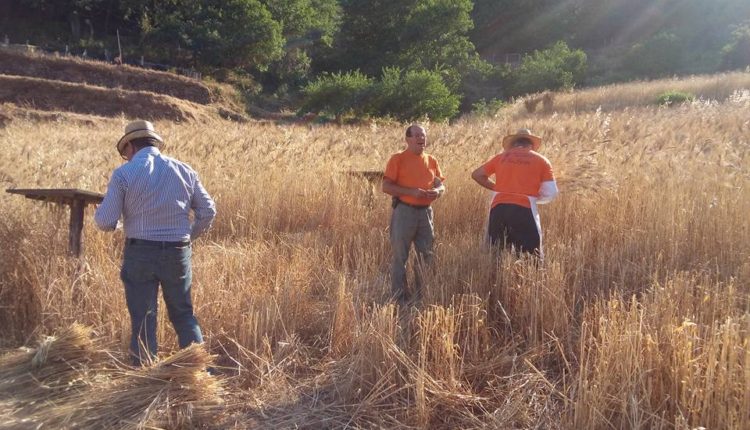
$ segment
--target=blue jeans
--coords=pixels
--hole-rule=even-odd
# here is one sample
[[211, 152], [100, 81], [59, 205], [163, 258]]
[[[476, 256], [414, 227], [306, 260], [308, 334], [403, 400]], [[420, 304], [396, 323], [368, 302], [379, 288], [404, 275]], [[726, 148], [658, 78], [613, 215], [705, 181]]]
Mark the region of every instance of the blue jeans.
[[131, 333], [130, 352], [134, 366], [140, 365], [145, 361], [151, 361], [156, 358], [157, 348], [156, 330], [158, 289], [160, 284], [170, 320], [177, 334], [179, 347], [183, 348], [193, 343], [203, 343], [202, 334], [193, 310], [191, 295], [191, 257], [192, 253], [191, 246], [164, 248], [152, 245], [126, 244], [121, 272], [121, 278], [124, 284], [127, 305], [131, 319]]

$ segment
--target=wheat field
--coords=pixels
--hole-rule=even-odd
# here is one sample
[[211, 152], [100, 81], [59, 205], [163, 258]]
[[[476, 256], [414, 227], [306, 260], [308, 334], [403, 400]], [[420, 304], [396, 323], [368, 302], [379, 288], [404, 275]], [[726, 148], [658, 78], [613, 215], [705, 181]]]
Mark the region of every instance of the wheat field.
[[[403, 320], [389, 303], [389, 199], [367, 181], [346, 172], [383, 169], [388, 156], [403, 146], [402, 125], [314, 126], [212, 122], [200, 124], [159, 122], [155, 125], [168, 144], [163, 151], [194, 166], [217, 203], [218, 215], [211, 231], [195, 243], [193, 297], [209, 351], [216, 355], [225, 386], [223, 410], [209, 428], [498, 428], [631, 429], [750, 428], [750, 122], [750, 95], [739, 91], [724, 102], [700, 101], [672, 108], [643, 107], [531, 116], [508, 110], [493, 118], [468, 118], [451, 125], [428, 124], [429, 151], [437, 157], [446, 176], [447, 193], [435, 204], [436, 256], [423, 307]], [[91, 207], [86, 211], [85, 254], [80, 262], [66, 257], [68, 212], [3, 193], [0, 199], [0, 340], [6, 349], [29, 343], [34, 337], [77, 322], [94, 328], [97, 340], [119, 354], [126, 350], [130, 327], [119, 274], [123, 233], [107, 234], [94, 230]], [[503, 135], [525, 126], [546, 138], [542, 153], [551, 160], [562, 191], [559, 199], [541, 209], [546, 257], [543, 266], [490, 252], [481, 245], [490, 196], [470, 179], [471, 170], [500, 150]], [[90, 125], [16, 120], [1, 129], [0, 181], [3, 188], [72, 187], [104, 192], [111, 171], [121, 162], [113, 147], [126, 121], [122, 117]], [[162, 311], [158, 330], [164, 355], [176, 350], [172, 328]]]

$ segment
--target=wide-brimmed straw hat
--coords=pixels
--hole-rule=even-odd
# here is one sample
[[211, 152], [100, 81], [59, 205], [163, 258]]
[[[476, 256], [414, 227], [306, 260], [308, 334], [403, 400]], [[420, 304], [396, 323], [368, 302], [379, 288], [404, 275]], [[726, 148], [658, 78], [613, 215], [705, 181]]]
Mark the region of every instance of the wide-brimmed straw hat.
[[163, 140], [155, 131], [153, 124], [151, 122], [143, 120], [136, 120], [138, 121], [133, 121], [126, 125], [124, 134], [115, 146], [121, 155], [126, 144], [132, 140], [140, 138], [149, 137], [153, 138], [159, 143], [155, 145], [158, 149], [162, 146]]
[[532, 150], [537, 151], [541, 147], [542, 143], [542, 138], [533, 134], [530, 129], [520, 129], [514, 134], [508, 135], [503, 138], [502, 145], [505, 150], [507, 150], [511, 148], [513, 144], [517, 139], [524, 138], [530, 140], [532, 143]]

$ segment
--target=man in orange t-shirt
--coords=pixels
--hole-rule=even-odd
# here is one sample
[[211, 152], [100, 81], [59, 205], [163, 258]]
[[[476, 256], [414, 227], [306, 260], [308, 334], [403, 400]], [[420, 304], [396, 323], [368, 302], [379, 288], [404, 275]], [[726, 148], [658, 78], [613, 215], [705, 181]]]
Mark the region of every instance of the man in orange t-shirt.
[[[495, 192], [491, 205], [488, 229], [488, 234], [491, 244], [512, 247], [517, 251], [541, 256], [541, 226], [536, 205], [550, 202], [557, 196], [558, 191], [549, 160], [537, 152], [543, 140], [526, 129], [521, 129], [515, 134], [506, 136], [503, 140], [504, 151], [477, 168], [472, 174], [472, 178], [481, 186]], [[488, 178], [494, 175], [494, 182]]]
[[[421, 125], [412, 125], [406, 128], [406, 149], [391, 156], [385, 169], [382, 190], [393, 197], [393, 211], [390, 227], [390, 238], [393, 251], [392, 274], [392, 298], [402, 306], [421, 301], [423, 293], [423, 284], [421, 272], [431, 261], [433, 253], [432, 249], [434, 238], [433, 215], [431, 204], [444, 193], [443, 177], [438, 164], [434, 157], [425, 153], [426, 139], [426, 131]], [[416, 249], [418, 258], [415, 279], [415, 290], [413, 295], [406, 290], [406, 266], [412, 242]]]

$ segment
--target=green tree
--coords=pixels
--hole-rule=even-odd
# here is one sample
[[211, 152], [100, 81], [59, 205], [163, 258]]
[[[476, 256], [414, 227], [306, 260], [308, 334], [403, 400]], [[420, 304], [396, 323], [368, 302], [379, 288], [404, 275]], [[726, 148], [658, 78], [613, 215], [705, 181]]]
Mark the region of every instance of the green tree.
[[344, 16], [340, 32], [335, 45], [335, 55], [326, 66], [329, 70], [345, 70], [358, 69], [370, 75], [377, 75], [384, 67], [395, 66], [405, 69], [440, 69], [453, 74], [453, 78], [446, 76], [450, 85], [457, 87], [460, 80], [455, 72], [465, 66], [476, 53], [467, 35], [473, 24], [470, 17], [472, 0], [405, 0], [397, 2], [385, 0], [346, 0], [342, 2]]
[[682, 68], [684, 64], [684, 46], [682, 42], [674, 33], [662, 32], [640, 43], [635, 44], [623, 58], [622, 68], [637, 77], [659, 77], [679, 72]]
[[524, 57], [519, 68], [513, 71], [511, 76], [512, 82], [512, 95], [520, 95], [545, 90], [570, 89], [583, 80], [586, 71], [587, 55], [581, 50], [571, 50], [565, 42], [559, 41], [546, 50], [536, 51]]
[[391, 99], [392, 103], [389, 107], [387, 113], [403, 121], [411, 121], [427, 117], [435, 121], [443, 121], [451, 118], [457, 114], [460, 100], [459, 96], [452, 93], [441, 77], [437, 72], [425, 70], [410, 70], [405, 73], [401, 81], [397, 97]]
[[369, 75], [376, 75], [384, 66], [395, 65], [395, 58], [400, 51], [400, 36], [404, 29], [409, 13], [417, 4], [419, 0], [405, 0], [401, 1], [383, 0], [341, 0], [343, 16], [340, 30], [334, 43], [334, 48], [328, 57], [320, 59], [318, 68], [322, 70], [351, 70], [358, 69]]
[[735, 27], [732, 33], [732, 40], [721, 50], [722, 58], [722, 64], [725, 69], [732, 69], [745, 68], [750, 66], [750, 19]]
[[267, 83], [275, 87], [283, 83], [298, 84], [309, 74], [311, 63], [311, 56], [317, 55], [320, 50], [331, 46], [335, 34], [340, 24], [341, 10], [337, 0], [263, 0], [265, 4], [276, 21], [280, 24], [285, 42], [283, 57], [273, 63], [269, 69]]
[[169, 0], [158, 5], [146, 23], [142, 23], [152, 42], [178, 46], [189, 51], [194, 64], [213, 67], [236, 68], [265, 70], [271, 62], [281, 57], [283, 41], [281, 34], [281, 26], [274, 20], [266, 7], [257, 0], [206, 0], [198, 2], [187, 0]]
[[442, 121], [454, 117], [458, 112], [460, 97], [452, 92], [445, 83], [439, 72], [424, 70], [409, 70], [405, 72], [397, 67], [388, 67], [383, 70], [380, 81], [375, 84], [368, 100], [372, 107], [370, 111], [381, 117], [390, 117], [405, 121], [411, 121], [427, 117], [435, 121]]
[[451, 92], [438, 72], [422, 70], [403, 71], [395, 66], [383, 69], [381, 80], [376, 81], [358, 71], [343, 73], [324, 74], [304, 87], [305, 100], [298, 113], [317, 112], [333, 115], [339, 120], [348, 115], [359, 117], [375, 116], [395, 118], [406, 122], [426, 117], [436, 121], [442, 121], [457, 115], [460, 97]]
[[313, 81], [307, 84], [302, 90], [305, 97], [304, 103], [299, 110], [300, 113], [312, 112], [329, 114], [335, 116], [338, 121], [345, 115], [350, 114], [357, 116], [364, 116], [368, 113], [369, 105], [368, 99], [374, 80], [358, 71], [351, 72], [323, 74]]

